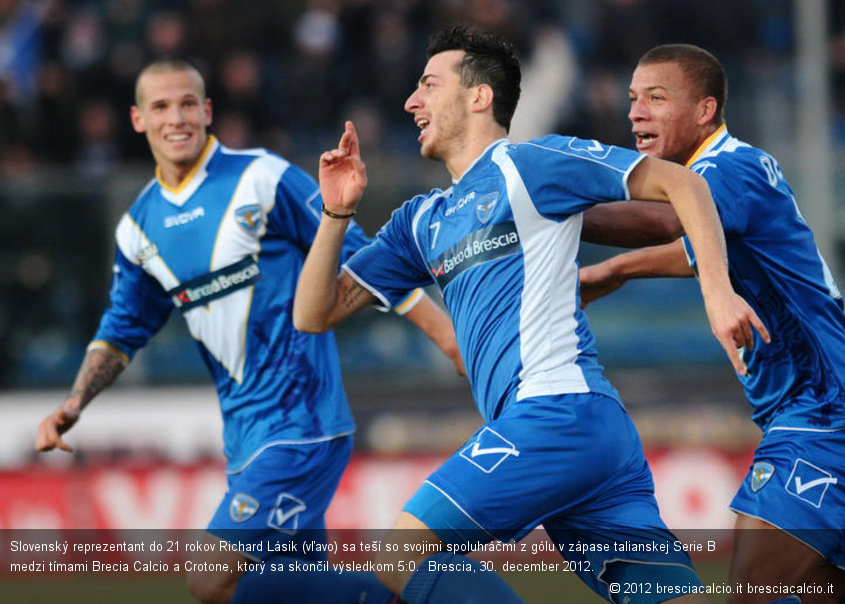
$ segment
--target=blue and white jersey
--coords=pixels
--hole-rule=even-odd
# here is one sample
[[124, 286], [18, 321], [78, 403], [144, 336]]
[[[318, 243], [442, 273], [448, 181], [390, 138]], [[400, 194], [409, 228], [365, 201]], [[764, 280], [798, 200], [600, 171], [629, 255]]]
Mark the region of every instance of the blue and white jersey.
[[[714, 197], [726, 237], [730, 274], [735, 290], [752, 306], [771, 334], [772, 342], [765, 345], [755, 331], [754, 350], [743, 352], [749, 375], [740, 378], [753, 410], [752, 418], [764, 431], [772, 428], [833, 429], [845, 427], [845, 317], [842, 297], [797, 206], [794, 194], [772, 155], [730, 136], [724, 125], [705, 141], [687, 165], [706, 179]], [[693, 269], [696, 263], [686, 237], [684, 241]]]
[[[165, 322], [174, 306], [180, 309], [215, 382], [223, 415], [225, 452], [230, 473], [238, 471], [263, 449], [274, 444], [310, 443], [353, 432], [354, 425], [342, 385], [337, 351], [332, 333], [317, 335], [296, 332], [292, 323], [293, 298], [300, 270], [320, 220], [321, 199], [316, 182], [304, 171], [265, 150], [233, 151], [211, 137], [194, 171], [175, 190], [154, 178], [120, 221], [116, 231], [117, 247], [110, 308], [105, 312], [92, 346], [107, 346], [129, 360]], [[357, 224], [351, 224], [342, 249], [344, 259], [369, 241]]]
[[595, 141], [552, 135], [520, 145], [502, 139], [489, 147], [450, 189], [417, 196], [399, 207], [369, 246], [361, 250], [343, 267], [387, 307], [395, 304], [403, 290], [437, 282], [451, 316], [477, 405], [486, 422], [497, 417], [505, 406], [528, 397], [572, 393], [600, 392], [618, 398], [618, 394], [604, 377], [594, 349], [594, 339], [579, 303], [577, 255], [583, 212], [596, 203], [628, 199], [627, 177], [643, 156], [629, 150], [601, 145]]

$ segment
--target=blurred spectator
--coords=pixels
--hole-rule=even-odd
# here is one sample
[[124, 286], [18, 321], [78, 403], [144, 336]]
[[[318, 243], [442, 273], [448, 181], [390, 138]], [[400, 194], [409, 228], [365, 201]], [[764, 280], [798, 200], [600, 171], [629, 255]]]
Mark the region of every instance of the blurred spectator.
[[167, 10], [154, 13], [148, 21], [145, 34], [147, 46], [151, 56], [174, 55], [178, 56], [187, 54], [188, 46], [185, 18], [182, 14], [173, 11]]
[[214, 134], [219, 139], [222, 144], [230, 147], [244, 149], [259, 146], [252, 127], [252, 123], [247, 115], [239, 111], [225, 111], [218, 114], [214, 119]]
[[115, 166], [119, 159], [120, 154], [115, 138], [115, 124], [116, 118], [114, 110], [107, 100], [100, 98], [94, 98], [85, 101], [79, 114], [79, 145], [75, 158], [75, 165], [83, 177], [98, 179], [106, 177]]

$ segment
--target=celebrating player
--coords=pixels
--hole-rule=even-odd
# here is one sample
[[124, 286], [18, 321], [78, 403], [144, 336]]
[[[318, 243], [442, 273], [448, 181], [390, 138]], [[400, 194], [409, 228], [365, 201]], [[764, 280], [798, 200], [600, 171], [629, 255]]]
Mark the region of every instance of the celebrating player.
[[[453, 180], [452, 186], [413, 198], [396, 211], [372, 244], [356, 253], [338, 273], [344, 231], [367, 186], [354, 126], [348, 121], [338, 147], [320, 156], [320, 184], [326, 210], [301, 274], [294, 305], [295, 326], [308, 331], [323, 332], [372, 301], [389, 308], [400, 300], [401, 290], [435, 282], [440, 287], [453, 320], [478, 409], [486, 423], [470, 440], [427, 479], [401, 512], [390, 538], [410, 546], [382, 554], [381, 561], [397, 563], [378, 577], [406, 602], [520, 602], [503, 581], [470, 559], [446, 548], [429, 557], [426, 545], [437, 542], [460, 548], [479, 541], [519, 539], [540, 522], [593, 591], [612, 601], [651, 602], [670, 600], [700, 584], [685, 553], [654, 551], [649, 545], [675, 540], [658, 515], [651, 475], [636, 430], [596, 359], [592, 335], [578, 301], [576, 257], [583, 211], [595, 204], [632, 197], [673, 203], [699, 257], [702, 290], [714, 331], [739, 371], [738, 347], [752, 344], [751, 327], [763, 328], [752, 311], [730, 288], [718, 216], [703, 179], [679, 166], [595, 142], [554, 135], [515, 145], [505, 138], [519, 97], [520, 67], [511, 47], [496, 37], [459, 28], [443, 31], [428, 47], [429, 62], [405, 106], [420, 129], [421, 155], [443, 161]], [[665, 594], [619, 593], [620, 583], [650, 581], [688, 590]], [[397, 564], [409, 551], [420, 552], [411, 568]], [[679, 602], [705, 599], [698, 593], [679, 598]], [[583, 544], [576, 553], [568, 545]]]
[[[677, 44], [656, 47], [641, 57], [630, 82], [630, 119], [640, 152], [679, 163], [704, 177], [711, 188], [725, 232], [731, 282], [776, 335], [766, 346], [758, 340], [741, 355], [748, 371], [739, 376], [763, 436], [748, 474], [730, 507], [737, 513], [734, 552], [730, 573], [732, 582], [764, 586], [835, 582], [839, 592], [817, 601], [838, 602], [845, 594], [845, 490], [840, 482], [845, 474], [845, 321], [843, 301], [776, 159], [767, 153], [729, 135], [723, 117], [728, 85], [724, 69], [712, 54], [694, 45]], [[632, 277], [692, 276], [701, 262], [684, 237], [672, 243], [623, 254], [581, 271], [583, 303], [612, 292]], [[620, 211], [610, 218], [598, 207], [586, 214], [585, 225], [594, 220], [604, 226], [616, 220], [622, 229], [627, 217]], [[727, 597], [731, 602], [769, 602], [770, 596], [745, 594]], [[638, 220], [634, 206], [627, 220]]]
[[[223, 146], [205, 130], [212, 122], [212, 107], [199, 71], [178, 59], [162, 59], [149, 64], [138, 76], [131, 120], [135, 130], [146, 135], [156, 166], [156, 175], [119, 222], [110, 309], [106, 310], [67, 400], [39, 425], [36, 448], [73, 450], [62, 438], [94, 396], [111, 384], [131, 358], [161, 327], [175, 306], [181, 311], [217, 386], [223, 419], [229, 489], [207, 528], [209, 542], [266, 543], [287, 542], [304, 533], [309, 541], [324, 538], [324, 515], [351, 453], [354, 425], [342, 386], [334, 336], [305, 334], [293, 329], [291, 313], [296, 278], [319, 223], [321, 200], [316, 183], [302, 170], [266, 150], [234, 151]], [[191, 592], [202, 602], [384, 602], [394, 598], [371, 574], [322, 572], [267, 573], [235, 571], [231, 573], [193, 573], [187, 578]], [[402, 309], [442, 347], [463, 371], [450, 320], [432, 301], [417, 291], [404, 296]], [[243, 569], [237, 562], [273, 557], [266, 546], [261, 553], [212, 550], [201, 559]], [[369, 241], [357, 225], [348, 223], [339, 240], [344, 258]]]

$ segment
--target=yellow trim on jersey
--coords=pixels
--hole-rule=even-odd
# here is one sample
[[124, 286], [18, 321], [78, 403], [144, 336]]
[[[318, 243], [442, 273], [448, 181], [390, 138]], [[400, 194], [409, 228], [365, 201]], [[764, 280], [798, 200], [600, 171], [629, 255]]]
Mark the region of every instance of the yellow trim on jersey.
[[193, 167], [187, 175], [182, 180], [178, 186], [174, 188], [165, 183], [161, 175], [160, 167], [156, 165], [155, 175], [158, 182], [163, 188], [173, 194], [177, 194], [183, 190], [193, 179], [199, 170], [204, 164], [207, 157], [216, 140], [215, 136], [209, 134], [205, 145], [198, 159]]
[[86, 350], [99, 349], [104, 349], [110, 352], [119, 358], [119, 359], [124, 365], [128, 365], [130, 361], [129, 357], [123, 352], [112, 344], [103, 340], [95, 340], [89, 344]]
[[422, 298], [424, 294], [422, 288], [417, 288], [410, 293], [404, 300], [392, 309], [399, 315], [403, 315], [410, 311]]
[[712, 142], [726, 130], [726, 123], [723, 123], [717, 130], [707, 137], [685, 165], [685, 167], [690, 168], [699, 157], [709, 146]]

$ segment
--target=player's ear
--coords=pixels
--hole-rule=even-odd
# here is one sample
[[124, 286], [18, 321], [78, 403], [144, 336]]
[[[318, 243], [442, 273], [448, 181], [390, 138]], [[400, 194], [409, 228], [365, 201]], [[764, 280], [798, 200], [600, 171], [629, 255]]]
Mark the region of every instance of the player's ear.
[[717, 110], [718, 104], [715, 98], [711, 96], [709, 96], [702, 99], [698, 102], [698, 125], [705, 125], [713, 120]]
[[130, 119], [134, 130], [139, 133], [144, 133], [146, 130], [144, 122], [142, 113], [139, 107], [133, 105], [130, 109]]
[[203, 109], [205, 118], [204, 120], [204, 124], [206, 127], [211, 125], [212, 121], [212, 104], [211, 99], [207, 98], [203, 100]]
[[481, 112], [492, 106], [493, 100], [493, 89], [487, 84], [480, 84], [474, 88], [474, 92], [472, 99], [471, 107], [473, 111]]

